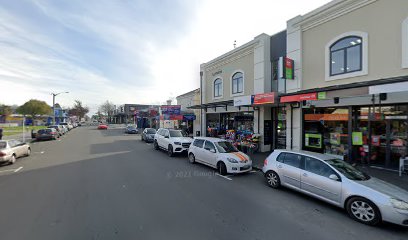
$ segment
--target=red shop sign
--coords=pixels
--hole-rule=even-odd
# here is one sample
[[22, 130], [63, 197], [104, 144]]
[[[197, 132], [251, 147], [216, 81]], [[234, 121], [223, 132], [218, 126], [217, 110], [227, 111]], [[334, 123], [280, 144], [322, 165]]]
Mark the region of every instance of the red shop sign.
[[303, 94], [288, 96], [284, 96], [280, 98], [280, 102], [282, 103], [291, 102], [299, 102], [305, 100], [318, 100], [316, 91], [315, 93]]
[[267, 104], [272, 103], [273, 105], [275, 96], [274, 92], [270, 92], [270, 93], [257, 94], [254, 96], [254, 100], [253, 104], [255, 105], [262, 104]]

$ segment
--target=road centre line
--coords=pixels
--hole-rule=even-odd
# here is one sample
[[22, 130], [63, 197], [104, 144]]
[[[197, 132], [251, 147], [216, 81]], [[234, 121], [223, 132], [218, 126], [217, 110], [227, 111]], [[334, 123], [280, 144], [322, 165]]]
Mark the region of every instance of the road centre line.
[[13, 172], [17, 172], [21, 170], [22, 169], [24, 168], [22, 166], [20, 167]]
[[214, 174], [218, 176], [226, 179], [232, 181], [232, 179], [228, 177], [221, 175], [217, 173], [216, 174]]
[[7, 172], [16, 172], [22, 169], [24, 167], [19, 167], [21, 168], [14, 169], [0, 170], [0, 173]]

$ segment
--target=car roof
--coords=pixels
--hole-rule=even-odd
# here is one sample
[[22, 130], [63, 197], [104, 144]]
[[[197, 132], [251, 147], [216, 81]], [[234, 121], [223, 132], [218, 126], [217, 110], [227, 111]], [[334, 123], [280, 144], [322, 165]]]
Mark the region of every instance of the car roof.
[[316, 158], [323, 160], [329, 160], [337, 158], [333, 156], [320, 153], [313, 152], [309, 151], [301, 150], [296, 151], [296, 150], [277, 149], [273, 151], [280, 153], [278, 152], [285, 152], [299, 154], [308, 156]]
[[212, 137], [196, 137], [193, 139], [208, 140], [206, 141], [216, 142], [227, 141], [224, 139]]

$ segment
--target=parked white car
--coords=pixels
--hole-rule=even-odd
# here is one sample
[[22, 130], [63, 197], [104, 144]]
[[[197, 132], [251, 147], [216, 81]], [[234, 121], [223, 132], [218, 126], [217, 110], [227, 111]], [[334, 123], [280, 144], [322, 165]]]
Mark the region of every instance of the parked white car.
[[193, 139], [188, 137], [184, 137], [181, 130], [177, 130], [171, 129], [160, 128], [156, 133], [154, 137], [154, 148], [157, 150], [162, 149], [166, 150], [169, 156], [172, 157], [176, 153], [188, 152], [189, 147], [193, 140]]
[[240, 173], [247, 172], [252, 170], [252, 162], [250, 158], [245, 154], [241, 152], [234, 146], [229, 142], [225, 140], [217, 138], [203, 137], [196, 137], [193, 143], [190, 147], [188, 156], [190, 163], [198, 162], [209, 166], [217, 169], [217, 170], [221, 175], [225, 175], [228, 173]]
[[0, 141], [0, 161], [1, 163], [5, 162], [9, 162], [11, 164], [15, 163], [16, 159], [23, 156], [29, 156], [31, 153], [31, 149], [29, 144], [18, 140], [2, 140], [4, 141]]
[[404, 226], [408, 226], [408, 192], [398, 187], [378, 179], [369, 176], [342, 160], [336, 159], [331, 156], [312, 152], [302, 151], [275, 150], [265, 161], [263, 169], [268, 185], [273, 188], [277, 188], [281, 185], [322, 200], [339, 207], [346, 209], [350, 217], [357, 221], [370, 225], [376, 225], [382, 221], [386, 221]]

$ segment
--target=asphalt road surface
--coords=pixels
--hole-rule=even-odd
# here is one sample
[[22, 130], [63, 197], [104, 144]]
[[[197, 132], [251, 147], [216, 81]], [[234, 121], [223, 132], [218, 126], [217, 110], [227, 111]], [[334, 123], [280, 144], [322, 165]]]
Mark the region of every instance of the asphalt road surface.
[[338, 239], [375, 240], [408, 239], [408, 229], [390, 224], [383, 224], [378, 227], [369, 227], [351, 220], [343, 210], [286, 189], [276, 190], [267, 187], [261, 172], [252, 172], [247, 174], [222, 177], [214, 173], [213, 169], [197, 164], [189, 164], [186, 156], [168, 157], [165, 152], [154, 150], [152, 145], [141, 142], [139, 135], [125, 135], [122, 129], [97, 130], [93, 127], [76, 128], [58, 141], [48, 141], [31, 144], [33, 153], [30, 157], [18, 159], [14, 165], [0, 167], [0, 240], [88, 239], [259, 239]]

